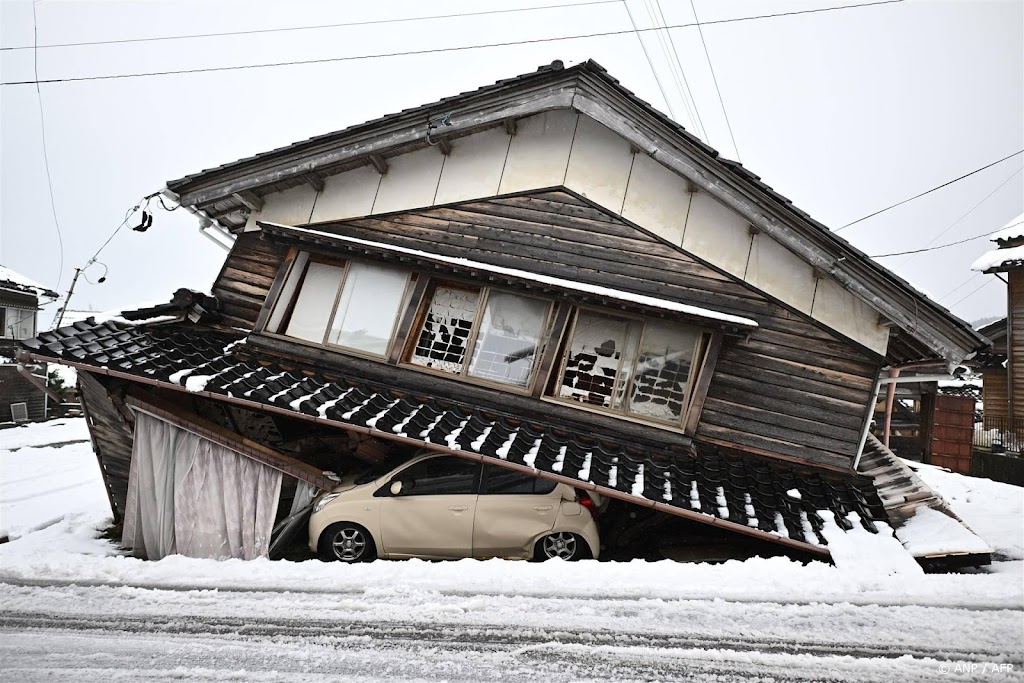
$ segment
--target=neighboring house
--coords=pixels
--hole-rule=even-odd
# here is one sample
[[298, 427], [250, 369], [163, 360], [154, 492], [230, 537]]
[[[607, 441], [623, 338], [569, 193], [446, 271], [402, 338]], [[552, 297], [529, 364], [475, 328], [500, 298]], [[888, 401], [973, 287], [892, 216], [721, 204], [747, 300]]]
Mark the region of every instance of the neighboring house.
[[1012, 429], [1024, 424], [1024, 213], [991, 235], [990, 239], [997, 244], [997, 248], [989, 251], [980, 257], [972, 266], [972, 270], [988, 274], [1004, 274], [1007, 285], [1007, 319], [997, 321], [984, 328], [995, 335], [994, 341], [999, 345], [1006, 360], [1004, 373], [999, 373], [998, 364], [985, 373], [985, 407], [986, 417], [1005, 418]]
[[[45, 418], [46, 402], [45, 394], [19, 370], [14, 358], [18, 340], [32, 339], [37, 333], [37, 317], [41, 298], [56, 299], [57, 293], [0, 264], [0, 423]], [[41, 382], [45, 377], [46, 365], [30, 369]]]
[[[564, 69], [559, 61], [539, 71], [170, 182], [167, 188], [181, 204], [234, 232], [237, 237], [209, 297], [181, 290], [168, 305], [123, 315], [139, 324], [79, 322], [25, 343], [25, 357], [65, 363], [80, 369], [80, 387], [115, 516], [125, 520], [125, 542], [152, 557], [171, 552], [249, 557], [267, 553], [273, 521], [308, 489], [333, 486], [324, 470], [339, 472], [430, 449], [554, 479], [613, 498], [620, 513], [602, 530], [606, 543], [640, 534], [655, 544], [685, 543], [701, 533], [826, 558], [830, 533], [873, 534], [887, 520], [914, 556], [954, 555], [984, 563], [988, 550], [868, 430], [882, 368], [931, 365], [942, 372], [989, 345], [985, 338], [801, 211], [736, 162], [727, 160], [630, 93], [593, 61]], [[948, 522], [943, 544], [922, 544], [918, 531], [937, 528], [921, 502]], [[207, 536], [220, 520], [244, 533], [228, 534], [214, 552]], [[184, 456], [177, 447], [186, 433], [201, 437], [204, 451]], [[177, 468], [175, 494], [147, 503]], [[254, 492], [243, 500], [227, 491]]]

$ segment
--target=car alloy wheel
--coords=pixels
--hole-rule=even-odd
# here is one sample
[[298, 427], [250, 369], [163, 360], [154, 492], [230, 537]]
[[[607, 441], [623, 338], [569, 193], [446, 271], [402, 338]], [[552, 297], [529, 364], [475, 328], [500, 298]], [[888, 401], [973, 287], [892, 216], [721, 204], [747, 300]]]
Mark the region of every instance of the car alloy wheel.
[[372, 541], [361, 527], [349, 524], [344, 524], [329, 530], [327, 547], [330, 557], [346, 563], [353, 563], [366, 561], [372, 559], [374, 555], [374, 547]]
[[577, 560], [581, 555], [581, 551], [577, 537], [573, 534], [564, 532], [549, 535], [543, 538], [541, 544], [541, 548], [544, 559], [559, 558], [566, 560]]

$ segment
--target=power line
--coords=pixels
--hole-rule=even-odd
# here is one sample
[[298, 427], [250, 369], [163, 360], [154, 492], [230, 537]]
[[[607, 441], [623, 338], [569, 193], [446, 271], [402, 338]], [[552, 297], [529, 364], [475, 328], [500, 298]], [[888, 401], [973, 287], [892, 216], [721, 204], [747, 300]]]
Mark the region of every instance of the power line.
[[727, 126], [733, 146], [737, 162], [741, 161], [740, 155], [729, 119], [721, 92], [705, 40], [703, 34], [701, 24], [697, 15], [693, 0], [689, 0], [703, 48], [709, 67], [720, 104]]
[[[2, 82], [0, 85], [29, 85], [39, 83], [53, 83], [124, 79], [157, 76], [234, 71], [242, 70], [366, 60], [404, 56], [418, 56], [428, 54], [457, 52], [480, 49], [555, 42], [600, 37], [618, 36], [657, 30], [697, 26], [694, 22], [641, 29], [629, 29], [563, 36], [461, 46], [338, 57], [231, 66], [210, 67], [149, 72], [58, 78], [39, 80]], [[807, 10], [707, 21], [703, 25], [723, 24], [828, 12], [901, 3], [905, 0], [879, 0], [874, 2]]]
[[[388, 19], [276, 28], [165, 36], [47, 44], [36, 46], [40, 49], [107, 45], [168, 41], [263, 34], [330, 29], [337, 28], [382, 25], [502, 14], [564, 8], [581, 7], [616, 3], [621, 0], [594, 0], [587, 2], [555, 4], [521, 8], [513, 8], [462, 13]], [[31, 49], [34, 46], [0, 47], [0, 51]]]
[[[942, 236], [951, 230], [1006, 185], [1015, 177], [1022, 172], [1023, 168], [1017, 170], [981, 200], [972, 207], [944, 230], [934, 237], [924, 247], [929, 247]], [[904, 265], [914, 258], [910, 257], [894, 267], [898, 268]]]
[[999, 278], [993, 278], [987, 280], [979, 286], [960, 299], [955, 302], [947, 307], [950, 309], [972, 296], [980, 290], [993, 282], [997, 281]]
[[933, 247], [927, 247], [914, 250], [885, 254], [873, 255], [869, 258], [880, 258], [921, 253], [941, 249], [961, 244], [982, 238], [990, 236], [992, 232], [986, 232], [975, 236], [957, 241]]
[[[64, 248], [62, 234], [57, 215], [52, 186], [52, 182], [48, 159], [45, 118], [40, 86], [38, 78], [38, 51], [33, 50], [33, 66], [37, 96], [37, 102], [40, 116], [41, 138], [45, 172], [48, 190], [49, 202], [58, 240], [59, 253], [58, 280], [54, 291], [59, 291], [63, 273], [64, 257]], [[37, 0], [33, 0], [32, 6], [33, 18], [33, 36], [34, 44], [38, 39], [38, 25], [36, 11]]]
[[874, 212], [833, 230], [833, 232], [838, 232], [870, 218], [936, 191], [964, 179], [998, 164], [1020, 154], [1024, 153], [1024, 149], [1016, 152], [968, 173], [918, 194], [914, 196]]
[[[702, 121], [697, 104], [696, 100], [691, 90], [674, 41], [671, 30], [665, 29], [671, 48], [673, 57], [681, 75], [685, 89], [693, 105], [696, 121], [701, 131], [702, 138], [707, 141], [707, 133]], [[667, 22], [661, 7], [660, 0], [655, 0], [655, 6], [660, 17], [660, 24], [667, 27]]]
[[976, 272], [971, 276], [951, 290], [937, 299], [936, 301], [940, 302], [947, 298], [951, 295], [982, 275], [984, 273]]
[[655, 80], [672, 118], [676, 118], [672, 105], [667, 95], [650, 55], [637, 27], [630, 9], [627, 0], [622, 0], [622, 3], [626, 10], [635, 35], [636, 35]]

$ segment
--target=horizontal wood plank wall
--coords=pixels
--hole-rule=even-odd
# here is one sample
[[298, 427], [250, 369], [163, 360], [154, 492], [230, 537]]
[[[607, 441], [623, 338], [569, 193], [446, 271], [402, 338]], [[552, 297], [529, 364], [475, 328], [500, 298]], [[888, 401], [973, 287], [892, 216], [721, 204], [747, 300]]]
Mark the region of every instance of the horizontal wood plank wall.
[[240, 233], [237, 238], [211, 290], [219, 301], [227, 324], [252, 330], [287, 249], [263, 239], [258, 233]]
[[1007, 272], [1008, 284], [1008, 337], [1007, 341], [1008, 355], [1008, 377], [1009, 417], [1013, 420], [1024, 419], [1024, 269], [1018, 268]]
[[316, 227], [339, 234], [492, 263], [668, 299], [756, 319], [761, 327], [746, 341], [728, 340], [720, 358], [697, 433], [700, 437], [771, 454], [846, 467], [855, 453], [865, 409], [880, 364], [857, 348], [768, 299], [744, 283], [719, 272], [651, 236], [595, 208], [568, 193], [552, 191], [529, 196], [493, 199], [376, 218], [356, 219]]
[[[45, 396], [35, 385], [19, 373], [16, 365], [1, 365], [0, 370], [0, 422], [8, 422], [13, 421], [13, 415], [11, 411], [11, 405], [17, 403], [25, 403], [29, 420], [38, 420], [44, 418]], [[38, 370], [33, 371], [39, 374]]]
[[97, 458], [112, 507], [115, 521], [123, 520], [133, 445], [133, 432], [111, 398], [101, 380], [81, 370], [78, 375], [78, 385], [82, 401], [89, 418], [89, 428]]

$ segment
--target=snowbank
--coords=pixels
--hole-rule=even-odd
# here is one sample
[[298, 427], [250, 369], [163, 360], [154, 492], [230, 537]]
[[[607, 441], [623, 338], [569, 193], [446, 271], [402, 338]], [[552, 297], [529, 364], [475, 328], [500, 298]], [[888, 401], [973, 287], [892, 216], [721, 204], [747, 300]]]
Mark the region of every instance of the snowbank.
[[[634, 561], [630, 563], [590, 562], [571, 564], [554, 561], [540, 564], [497, 560], [442, 562], [382, 562], [353, 566], [319, 562], [215, 561], [173, 556], [152, 563], [121, 555], [114, 545], [97, 537], [109, 523], [110, 514], [94, 457], [86, 441], [63, 446], [44, 445], [85, 438], [84, 419], [70, 419], [0, 432], [0, 501], [3, 523], [13, 540], [0, 546], [0, 580], [177, 588], [188, 590], [322, 592], [344, 594], [421, 590], [460, 595], [564, 596], [662, 600], [715, 599], [742, 602], [886, 604], [1013, 609], [1024, 608], [1024, 562], [1024, 489], [926, 468], [920, 473], [1004, 559], [992, 573], [925, 575], [907, 565], [879, 569], [875, 562], [856, 562], [848, 570], [818, 562], [805, 565], [785, 558], [755, 559], [716, 565]], [[877, 551], [845, 545], [841, 539], [832, 551], [846, 556]], [[827, 538], [853, 538], [829, 526]], [[899, 544], [883, 531], [874, 540]], [[902, 551], [891, 555], [910, 559]]]

